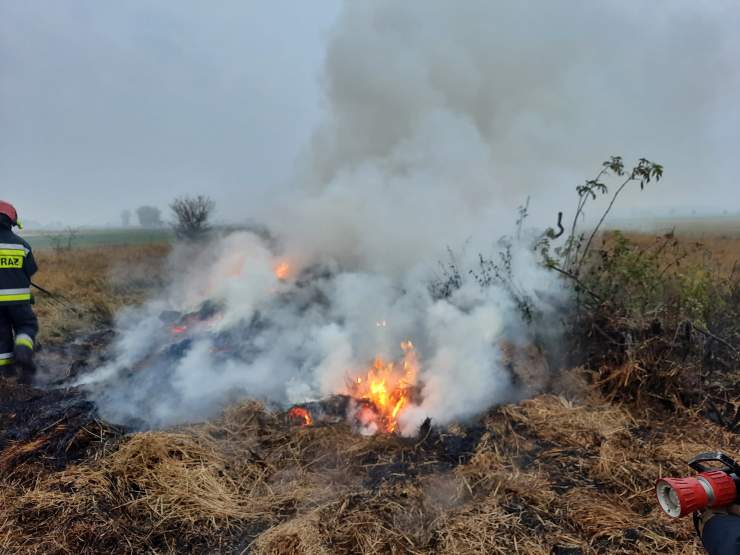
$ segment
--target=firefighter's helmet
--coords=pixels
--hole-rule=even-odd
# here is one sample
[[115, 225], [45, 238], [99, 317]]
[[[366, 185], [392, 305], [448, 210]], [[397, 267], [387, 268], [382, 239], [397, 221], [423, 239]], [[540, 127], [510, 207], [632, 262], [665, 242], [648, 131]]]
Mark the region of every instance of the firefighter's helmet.
[[23, 228], [19, 221], [17, 211], [13, 205], [7, 202], [0, 200], [0, 215], [4, 215], [7, 216], [13, 226], [18, 226], [19, 228]]

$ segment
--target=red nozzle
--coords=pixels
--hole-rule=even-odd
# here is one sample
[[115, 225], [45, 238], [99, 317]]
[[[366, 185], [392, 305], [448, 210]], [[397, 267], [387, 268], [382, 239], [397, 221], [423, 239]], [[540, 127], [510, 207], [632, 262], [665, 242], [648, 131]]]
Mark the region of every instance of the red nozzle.
[[658, 481], [656, 485], [656, 495], [663, 510], [670, 516], [676, 518], [710, 507], [722, 507], [733, 503], [737, 497], [736, 487], [733, 478], [721, 470], [701, 472], [697, 477], [673, 478], [665, 478]]
[[708, 493], [700, 481], [696, 478], [667, 478], [659, 480], [656, 485], [656, 492], [659, 503], [665, 512], [670, 516], [675, 518], [681, 517], [707, 507], [709, 502]]
[[734, 479], [724, 471], [718, 470], [713, 471], [703, 472], [699, 476], [703, 478], [709, 485], [713, 494], [713, 500], [710, 499], [710, 507], [722, 507], [727, 506], [735, 502], [737, 498], [737, 490]]

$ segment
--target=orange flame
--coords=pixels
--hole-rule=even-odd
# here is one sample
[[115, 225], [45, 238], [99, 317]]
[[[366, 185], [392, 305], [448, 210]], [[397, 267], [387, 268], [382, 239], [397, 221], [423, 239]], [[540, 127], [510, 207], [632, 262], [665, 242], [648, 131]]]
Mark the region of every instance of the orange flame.
[[179, 335], [184, 333], [188, 330], [188, 326], [186, 325], [173, 325], [170, 330], [173, 335]]
[[275, 275], [278, 279], [282, 281], [287, 279], [290, 274], [291, 268], [290, 264], [286, 261], [281, 261], [275, 266], [273, 270]]
[[302, 421], [301, 427], [302, 426], [304, 427], [313, 425], [313, 419], [309, 411], [302, 407], [292, 407], [288, 412], [288, 416], [291, 418]]
[[350, 380], [349, 386], [350, 394], [355, 398], [363, 402], [354, 416], [361, 426], [372, 433], [376, 430], [392, 433], [398, 430], [398, 418], [406, 406], [410, 403], [412, 394], [417, 381], [418, 369], [418, 359], [413, 345], [410, 341], [406, 341], [401, 344], [404, 355], [402, 363], [386, 362], [378, 356], [365, 376], [358, 376]]

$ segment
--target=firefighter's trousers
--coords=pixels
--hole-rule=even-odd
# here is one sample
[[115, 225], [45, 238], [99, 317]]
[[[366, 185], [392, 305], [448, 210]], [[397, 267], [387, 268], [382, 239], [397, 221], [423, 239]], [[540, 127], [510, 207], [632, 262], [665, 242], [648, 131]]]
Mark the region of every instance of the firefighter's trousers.
[[17, 367], [26, 373], [32, 372], [33, 364], [32, 359], [38, 328], [38, 321], [30, 304], [9, 305], [4, 306], [0, 303], [0, 370], [5, 376], [13, 375]]

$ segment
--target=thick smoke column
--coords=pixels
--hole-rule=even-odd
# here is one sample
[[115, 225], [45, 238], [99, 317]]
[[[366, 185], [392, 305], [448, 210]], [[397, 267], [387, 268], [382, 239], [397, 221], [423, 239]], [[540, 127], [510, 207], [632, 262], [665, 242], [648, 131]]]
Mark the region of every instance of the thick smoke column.
[[[315, 132], [292, 191], [265, 210], [265, 220], [278, 239], [272, 244], [251, 233], [238, 233], [172, 257], [176, 282], [163, 297], [138, 310], [121, 315], [117, 354], [111, 363], [85, 379], [105, 416], [120, 421], [139, 419], [144, 425], [159, 426], [209, 417], [232, 400], [250, 395], [282, 406], [345, 391], [349, 374], [367, 367], [375, 355], [397, 359], [401, 341], [413, 340], [421, 361], [421, 400], [401, 414], [402, 431], [411, 434], [426, 416], [440, 423], [466, 418], [518, 394], [498, 352], [503, 341], [527, 344], [533, 331], [523, 324], [516, 302], [505, 287], [481, 287], [465, 269], [474, 266], [479, 252], [498, 261], [496, 239], [513, 231], [516, 206], [542, 177], [538, 168], [574, 167], [574, 157], [591, 164], [622, 150], [636, 118], [670, 132], [674, 125], [650, 114], [666, 92], [648, 91], [641, 83], [671, 77], [660, 60], [675, 53], [676, 44], [665, 39], [677, 30], [646, 24], [645, 12], [610, 4], [578, 3], [580, 10], [563, 12], [556, 3], [501, 4], [481, 1], [458, 4], [436, 1], [348, 3], [332, 36], [324, 73], [328, 108], [325, 123]], [[525, 241], [513, 244], [511, 270], [516, 285], [545, 320], [554, 317], [565, 299], [557, 279], [539, 266]], [[202, 310], [203, 303], [218, 305], [217, 315], [205, 315], [173, 352], [153, 356], [169, 339], [162, 312]], [[701, 129], [713, 91], [687, 83], [672, 91], [672, 106], [685, 111], [682, 124]], [[442, 298], [428, 287], [448, 246], [458, 255], [460, 286]], [[711, 24], [700, 15], [685, 21], [665, 3], [665, 19], [687, 31], [680, 49], [691, 60], [697, 36], [691, 29]], [[616, 88], [598, 55], [612, 54], [611, 66], [631, 75], [641, 87]], [[610, 136], [574, 153], [568, 145], [598, 136], [607, 121]], [[275, 268], [286, 260], [292, 266], [287, 280], [276, 277]], [[629, 104], [632, 118], [610, 118], [608, 109], [624, 111]], [[640, 49], [649, 44], [653, 49], [650, 64]], [[590, 47], [612, 39], [617, 46]], [[716, 60], [723, 60], [719, 38]]]
[[[596, 164], [617, 153], [629, 160], [644, 156], [660, 161], [671, 172], [672, 202], [696, 203], [696, 184], [714, 183], [717, 199], [734, 186], [722, 179], [739, 141], [740, 112], [732, 99], [740, 88], [738, 67], [740, 11], [732, 2], [665, 2], [639, 3], [578, 1], [567, 3], [532, 1], [516, 2], [413, 0], [406, 2], [383, 1], [347, 3], [328, 49], [324, 78], [329, 111], [311, 146], [308, 166], [314, 174], [292, 231], [310, 249], [320, 244], [369, 263], [407, 267], [409, 258], [424, 257], [438, 247], [437, 238], [452, 243], [506, 229], [505, 215], [531, 193], [534, 212], [550, 223], [557, 209], [568, 210], [574, 184], [592, 175]], [[651, 190], [626, 202], [665, 206], [665, 195]], [[330, 216], [333, 226], [316, 225]], [[291, 190], [292, 206], [299, 204]]]

